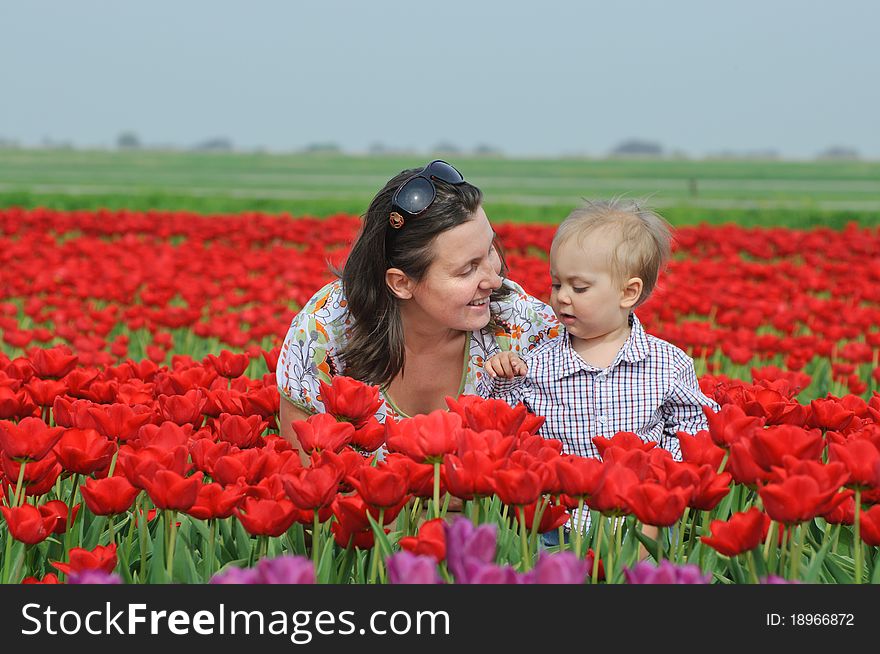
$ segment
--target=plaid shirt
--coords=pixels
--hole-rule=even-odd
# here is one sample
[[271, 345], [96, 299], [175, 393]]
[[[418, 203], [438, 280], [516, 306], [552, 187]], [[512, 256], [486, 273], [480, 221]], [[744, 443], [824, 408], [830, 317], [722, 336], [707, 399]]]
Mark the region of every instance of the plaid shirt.
[[711, 406], [716, 412], [719, 406], [701, 392], [691, 358], [682, 350], [663, 340], [647, 334], [635, 314], [630, 315], [631, 333], [610, 366], [603, 369], [587, 364], [571, 346], [570, 339], [563, 337], [547, 342], [524, 356], [529, 371], [526, 376], [510, 380], [496, 379], [492, 395], [514, 405], [522, 401], [533, 413], [547, 418], [539, 432], [543, 437], [561, 440], [565, 453], [598, 458], [598, 450], [592, 442], [594, 436], [610, 437], [621, 431], [634, 432], [645, 441], [656, 441], [679, 461], [681, 457], [677, 431], [692, 433], [709, 428], [702, 406]]

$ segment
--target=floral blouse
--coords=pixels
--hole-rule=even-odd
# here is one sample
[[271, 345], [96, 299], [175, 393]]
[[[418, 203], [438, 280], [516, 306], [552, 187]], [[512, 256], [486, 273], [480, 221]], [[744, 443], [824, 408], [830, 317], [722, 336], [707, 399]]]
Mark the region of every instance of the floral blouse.
[[[329, 383], [333, 376], [346, 373], [340, 355], [347, 343], [347, 334], [352, 319], [347, 309], [341, 281], [336, 279], [318, 291], [294, 317], [280, 351], [276, 372], [279, 391], [306, 413], [319, 413], [325, 410], [320, 394], [319, 379]], [[476, 395], [487, 398], [492, 394], [493, 380], [483, 370], [483, 362], [503, 349], [525, 353], [547, 340], [560, 336], [559, 324], [551, 308], [543, 302], [529, 295], [517, 284], [505, 279], [504, 284], [511, 292], [502, 300], [490, 305], [496, 328], [487, 327], [471, 333], [465, 353], [466, 360], [459, 394]], [[407, 416], [395, 408], [380, 388], [382, 404], [375, 415], [383, 423], [388, 417], [398, 420]]]

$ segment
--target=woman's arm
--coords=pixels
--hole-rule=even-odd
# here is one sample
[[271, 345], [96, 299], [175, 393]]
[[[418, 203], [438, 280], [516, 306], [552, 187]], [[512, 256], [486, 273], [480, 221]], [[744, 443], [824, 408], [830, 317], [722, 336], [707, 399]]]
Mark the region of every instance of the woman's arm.
[[279, 429], [280, 435], [288, 441], [299, 453], [300, 459], [304, 466], [308, 466], [310, 462], [308, 457], [302, 449], [296, 434], [291, 425], [294, 421], [306, 420], [310, 415], [295, 405], [285, 394], [281, 393], [279, 413]]

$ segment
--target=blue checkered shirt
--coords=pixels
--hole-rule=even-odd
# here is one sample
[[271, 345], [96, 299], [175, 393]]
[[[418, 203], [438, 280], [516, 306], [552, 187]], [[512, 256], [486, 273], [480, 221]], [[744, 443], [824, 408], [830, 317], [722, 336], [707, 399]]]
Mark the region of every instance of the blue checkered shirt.
[[709, 406], [718, 411], [718, 405], [701, 392], [691, 358], [679, 348], [663, 340], [647, 334], [635, 314], [630, 315], [631, 333], [614, 360], [607, 368], [598, 368], [585, 362], [573, 348], [567, 335], [545, 343], [523, 356], [528, 368], [528, 375], [510, 380], [496, 379], [492, 396], [505, 400], [512, 405], [522, 402], [534, 413], [547, 419], [539, 431], [543, 437], [561, 440], [564, 453], [597, 458], [600, 454], [591, 439], [596, 436], [610, 437], [621, 431], [634, 432], [645, 441], [654, 441], [671, 453], [676, 460], [681, 460], [677, 431], [692, 433], [709, 428], [702, 407]]

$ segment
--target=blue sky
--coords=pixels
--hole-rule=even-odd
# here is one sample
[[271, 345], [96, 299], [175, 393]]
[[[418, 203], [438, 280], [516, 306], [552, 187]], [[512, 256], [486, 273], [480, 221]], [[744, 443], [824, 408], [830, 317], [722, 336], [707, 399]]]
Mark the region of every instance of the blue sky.
[[378, 141], [390, 147], [426, 150], [445, 140], [466, 149], [487, 143], [513, 156], [603, 155], [624, 139], [640, 137], [692, 156], [773, 149], [790, 158], [808, 158], [831, 145], [854, 147], [865, 157], [880, 158], [880, 38], [880, 3], [871, 1], [745, 0], [725, 4], [695, 1], [633, 2], [560, 1], [543, 3], [488, 0], [429, 2], [280, 1], [221, 2], [153, 0], [147, 3], [82, 0], [62, 2], [0, 0], [0, 137], [35, 146], [48, 139], [89, 147], [112, 147], [120, 131], [133, 129], [144, 143], [186, 146], [220, 135], [242, 148], [295, 149], [317, 142], [335, 142], [347, 150], [362, 151]]

